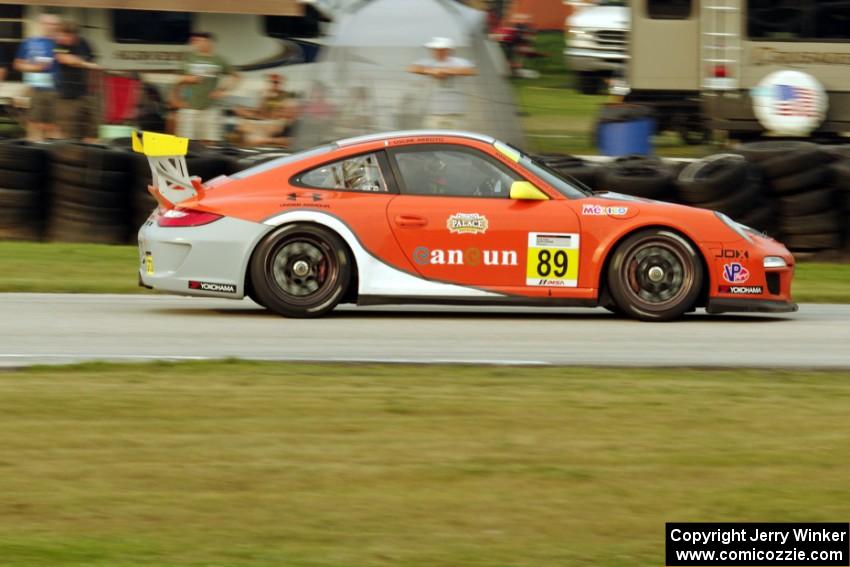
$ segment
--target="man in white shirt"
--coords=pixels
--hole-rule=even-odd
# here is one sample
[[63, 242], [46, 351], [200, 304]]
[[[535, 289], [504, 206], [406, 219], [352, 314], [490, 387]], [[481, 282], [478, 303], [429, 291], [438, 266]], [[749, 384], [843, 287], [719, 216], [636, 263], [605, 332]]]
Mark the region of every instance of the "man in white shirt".
[[477, 74], [473, 63], [465, 59], [451, 55], [456, 44], [449, 38], [443, 37], [435, 37], [424, 46], [432, 51], [430, 57], [418, 61], [409, 67], [410, 72], [427, 76], [432, 78], [432, 91], [430, 95], [428, 113], [423, 124], [425, 128], [434, 129], [457, 129], [461, 127], [465, 106], [464, 94], [457, 84], [460, 77], [471, 76]]

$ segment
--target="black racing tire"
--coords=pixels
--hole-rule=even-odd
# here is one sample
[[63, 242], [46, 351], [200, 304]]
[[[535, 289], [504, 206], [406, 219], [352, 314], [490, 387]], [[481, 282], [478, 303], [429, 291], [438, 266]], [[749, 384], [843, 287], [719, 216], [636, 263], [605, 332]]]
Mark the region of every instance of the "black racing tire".
[[604, 85], [604, 78], [599, 73], [589, 72], [581, 72], [577, 74], [578, 85], [578, 89], [581, 94], [588, 95], [596, 95], [602, 92]]
[[762, 188], [758, 183], [751, 182], [740, 186], [737, 191], [718, 200], [700, 204], [700, 207], [721, 212], [733, 218], [741, 216], [754, 208], [755, 204], [761, 200]]
[[102, 224], [94, 225], [90, 222], [73, 218], [56, 217], [51, 219], [48, 231], [48, 239], [53, 241], [83, 243], [118, 244], [126, 243], [128, 230], [125, 224]]
[[766, 159], [758, 164], [767, 178], [775, 179], [800, 173], [830, 162], [834, 160], [833, 156], [816, 145], [815, 147], [805, 148]]
[[79, 204], [63, 199], [60, 194], [53, 200], [51, 208], [51, 219], [61, 218], [67, 220], [87, 224], [93, 229], [103, 226], [119, 225], [126, 226], [129, 219], [127, 208], [103, 207]]
[[658, 166], [646, 164], [634, 165], [626, 164], [624, 165], [614, 165], [603, 168], [600, 174], [599, 189], [652, 199], [662, 199], [672, 194], [673, 182], [673, 174], [665, 168]]
[[817, 147], [817, 145], [811, 142], [787, 140], [770, 140], [768, 141], [759, 141], [742, 144], [734, 150], [743, 156], [748, 160], [754, 162], [760, 162], [778, 155], [782, 155], [803, 149]]
[[97, 144], [91, 144], [80, 142], [63, 141], [52, 146], [51, 153], [54, 161], [62, 164], [92, 169], [122, 172], [131, 171], [133, 167], [134, 155], [129, 152], [116, 149], [107, 145]]
[[51, 170], [52, 179], [65, 183], [102, 191], [108, 190], [121, 192], [125, 190], [129, 182], [130, 171], [114, 171], [56, 163]]
[[838, 250], [841, 246], [841, 234], [838, 232], [822, 232], [824, 233], [806, 234], [794, 234], [785, 236], [782, 240], [783, 244], [789, 249], [795, 251]]
[[24, 140], [8, 140], [0, 142], [0, 169], [33, 172], [43, 171], [49, 158], [47, 151], [48, 144], [42, 143], [37, 143]]
[[197, 153], [189, 152], [186, 157], [187, 170], [190, 176], [195, 176], [200, 177], [203, 181], [207, 181], [221, 175], [226, 175], [231, 168], [230, 162], [231, 160], [213, 155], [207, 152], [203, 153]]
[[837, 205], [837, 192], [833, 186], [825, 186], [806, 191], [801, 193], [783, 196], [778, 199], [779, 209], [783, 216], [795, 216], [808, 215], [830, 210]]
[[833, 171], [827, 167], [820, 166], [805, 170], [795, 174], [773, 179], [770, 181], [770, 185], [775, 193], [784, 195], [798, 193], [810, 188], [822, 185], [830, 180]]
[[786, 235], [799, 234], [812, 234], [836, 232], [840, 229], [842, 222], [840, 211], [832, 210], [822, 213], [781, 218], [779, 226], [782, 233]]
[[744, 160], [731, 157], [697, 162], [685, 167], [680, 173], [676, 184], [680, 198], [685, 203], [707, 207], [706, 203], [712, 203], [734, 192], [747, 182], [748, 178], [753, 177], [753, 167]]
[[39, 191], [26, 191], [14, 189], [8, 189], [0, 188], [0, 210], [13, 209], [35, 209], [42, 205], [43, 194]]
[[770, 201], [762, 201], [749, 211], [733, 219], [751, 228], [764, 232], [770, 233], [774, 231], [777, 225], [777, 215], [775, 207]]
[[41, 216], [38, 208], [18, 207], [2, 207], [0, 210], [0, 226], [8, 228], [30, 223], [39, 220]]
[[[607, 272], [607, 288], [616, 305], [626, 314], [643, 321], [670, 321], [680, 317], [694, 306], [701, 292], [704, 271], [702, 259], [692, 244], [679, 234], [666, 229], [647, 229], [631, 235], [618, 245], [612, 256]], [[653, 274], [654, 268], [659, 268], [660, 272], [657, 276]], [[662, 278], [654, 282], [653, 277]]]
[[[341, 301], [351, 280], [353, 260], [344, 241], [336, 234], [322, 227], [310, 224], [288, 224], [277, 230], [262, 240], [253, 253], [249, 267], [253, 290], [262, 305], [283, 316], [297, 318], [312, 318], [326, 315]], [[296, 273], [298, 269], [308, 270], [303, 274]]]
[[838, 183], [838, 185], [846, 191], [850, 191], [850, 159], [845, 159], [830, 165], [833, 177]]
[[46, 181], [45, 176], [40, 172], [5, 169], [0, 169], [0, 187], [11, 189], [29, 191], [39, 191], [43, 189]]
[[628, 154], [616, 157], [615, 157], [612, 163], [618, 165], [646, 165], [659, 166], [663, 165], [663, 161], [656, 156], [652, 156], [640, 154]]
[[128, 194], [115, 191], [93, 189], [89, 187], [76, 185], [69, 183], [55, 182], [52, 188], [52, 195], [53, 199], [91, 207], [111, 209], [123, 209], [127, 207], [128, 203]]
[[572, 167], [553, 167], [558, 173], [587, 187], [594, 190], [597, 188], [599, 175], [599, 168], [592, 165], [583, 165]]
[[543, 163], [560, 174], [575, 180], [591, 189], [595, 189], [597, 184], [599, 169], [596, 165], [583, 159], [567, 154], [548, 153], [535, 155], [534, 158]]

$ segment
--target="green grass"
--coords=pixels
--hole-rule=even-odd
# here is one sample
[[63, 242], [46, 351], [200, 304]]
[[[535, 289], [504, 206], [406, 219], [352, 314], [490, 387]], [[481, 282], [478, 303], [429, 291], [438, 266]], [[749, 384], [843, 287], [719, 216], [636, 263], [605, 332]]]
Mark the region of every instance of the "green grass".
[[[649, 370], [274, 364], [226, 361], [217, 363], [118, 365], [94, 364], [0, 372], [0, 560], [3, 567], [272, 566], [302, 567], [619, 565], [655, 566], [663, 563], [665, 521], [833, 521], [850, 516], [849, 451], [845, 433], [850, 402], [850, 372]], [[0, 291], [136, 293], [136, 247], [0, 242]], [[570, 138], [529, 137], [537, 151], [593, 152], [588, 135], [602, 97], [584, 97], [566, 88], [568, 75], [552, 58], [538, 63], [547, 71], [539, 81], [516, 80], [529, 133]], [[799, 264], [794, 290], [797, 301], [850, 302], [850, 265]], [[662, 141], [661, 154], [696, 151]]]
[[87, 244], [17, 242], [0, 242], [0, 292], [132, 293], [142, 291], [137, 284], [137, 271], [140, 260], [135, 246]]
[[276, 364], [234, 362], [125, 365], [92, 364], [68, 368], [38, 368], [0, 373], [0, 476], [0, 563], [6, 567], [159, 566], [498, 566], [585, 565], [657, 566], [663, 563], [663, 526], [666, 521], [833, 521], [850, 516], [850, 447], [845, 436], [850, 399], [850, 372], [644, 370]]
[[[522, 121], [529, 148], [536, 152], [556, 152], [578, 154], [597, 154], [593, 134], [600, 106], [615, 99], [607, 95], [592, 96], [579, 94], [576, 90], [572, 73], [565, 67], [563, 55], [564, 43], [563, 32], [545, 32], [538, 34], [535, 48], [546, 56], [531, 60], [525, 67], [540, 72], [541, 76], [537, 79], [513, 79], [514, 88], [523, 117]], [[689, 146], [682, 144], [678, 137], [668, 132], [655, 137], [655, 148], [658, 155], [673, 157], [699, 157], [713, 152], [711, 146]]]
[[797, 265], [792, 291], [795, 301], [800, 302], [841, 303], [850, 303], [850, 265], [846, 264], [814, 263], [803, 263]]
[[[146, 291], [137, 286], [138, 251], [134, 246], [114, 246], [87, 244], [12, 242], [0, 242], [0, 292], [93, 293], [137, 293]], [[798, 265], [793, 287], [795, 301], [806, 302], [850, 303], [850, 264], [802, 263]]]

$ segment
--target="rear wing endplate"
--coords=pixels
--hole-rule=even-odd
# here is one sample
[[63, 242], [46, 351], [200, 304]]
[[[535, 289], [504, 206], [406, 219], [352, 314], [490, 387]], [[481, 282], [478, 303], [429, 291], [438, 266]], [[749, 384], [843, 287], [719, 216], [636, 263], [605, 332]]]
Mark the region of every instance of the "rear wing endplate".
[[190, 177], [187, 168], [185, 157], [188, 149], [188, 139], [166, 134], [134, 131], [132, 135], [132, 147], [135, 152], [144, 154], [147, 158], [151, 169], [152, 183], [148, 188], [150, 192], [161, 206], [166, 209], [172, 209], [179, 203], [195, 197], [200, 198], [204, 197], [204, 188], [199, 177]]

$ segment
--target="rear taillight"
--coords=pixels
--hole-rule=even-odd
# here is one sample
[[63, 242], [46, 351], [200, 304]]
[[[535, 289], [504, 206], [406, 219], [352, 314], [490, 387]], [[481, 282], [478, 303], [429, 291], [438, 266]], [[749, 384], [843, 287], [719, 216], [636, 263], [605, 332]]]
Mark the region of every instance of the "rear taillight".
[[223, 217], [221, 215], [192, 209], [176, 208], [163, 212], [158, 218], [157, 222], [160, 227], [194, 227], [209, 224]]

